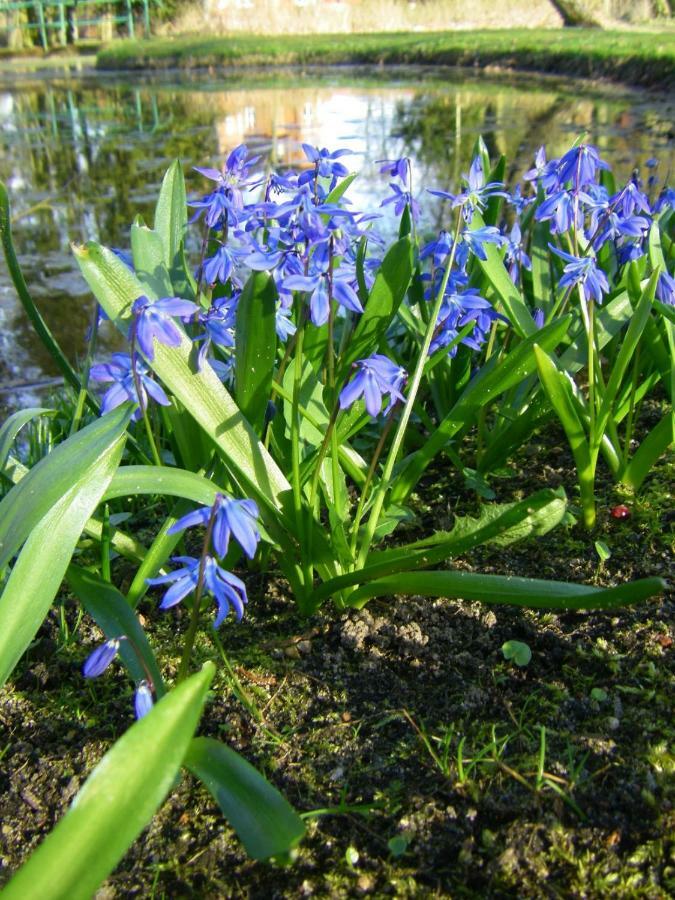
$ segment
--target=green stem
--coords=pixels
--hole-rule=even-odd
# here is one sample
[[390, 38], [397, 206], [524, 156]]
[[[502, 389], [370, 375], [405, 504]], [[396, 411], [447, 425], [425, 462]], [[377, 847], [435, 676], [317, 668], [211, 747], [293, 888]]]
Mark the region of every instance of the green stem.
[[360, 496], [355, 516], [353, 522], [353, 527], [350, 546], [352, 558], [355, 555], [360, 523], [368, 493], [376, 468], [387, 438], [390, 432], [394, 422], [393, 409], [392, 409], [374, 452], [366, 478]]
[[358, 569], [363, 566], [367, 557], [385, 500], [395, 464], [413, 408], [420, 385], [429, 349], [453, 264], [460, 234], [463, 205], [458, 208], [453, 244], [449, 254], [443, 278], [435, 299], [414, 373], [411, 381], [403, 410], [382, 474], [365, 531], [357, 562]]
[[99, 313], [98, 303], [94, 302], [94, 311], [87, 348], [77, 400], [70, 431], [70, 435], [76, 433], [79, 428], [84, 411], [84, 407], [88, 396], [88, 387], [91, 365], [96, 349], [98, 333]]
[[187, 677], [190, 659], [199, 627], [206, 561], [210, 544], [218, 504], [214, 503], [211, 511], [204, 538], [201, 556], [197, 583], [194, 595], [190, 621], [186, 637], [177, 677], [177, 684], [181, 683]]
[[631, 379], [631, 389], [629, 405], [629, 409], [627, 417], [624, 448], [622, 458], [622, 472], [627, 467], [630, 451], [630, 445], [632, 438], [635, 410], [635, 398], [639, 368], [640, 346], [639, 342], [633, 359], [633, 363]]

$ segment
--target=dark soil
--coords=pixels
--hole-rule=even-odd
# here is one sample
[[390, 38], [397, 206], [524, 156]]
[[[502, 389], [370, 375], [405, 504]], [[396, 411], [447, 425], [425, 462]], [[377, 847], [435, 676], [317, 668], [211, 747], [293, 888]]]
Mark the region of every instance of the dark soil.
[[[408, 897], [669, 897], [675, 890], [675, 819], [673, 699], [673, 598], [667, 596], [642, 607], [609, 614], [548, 614], [419, 597], [372, 602], [365, 610], [340, 612], [329, 606], [312, 620], [300, 620], [282, 586], [271, 578], [257, 595], [251, 576], [249, 614], [241, 625], [226, 623], [221, 634], [242, 687], [263, 714], [260, 725], [233, 693], [231, 680], [219, 674], [200, 732], [222, 738], [262, 769], [301, 812], [325, 811], [308, 818], [308, 835], [291, 864], [251, 862], [205, 790], [186, 776], [99, 892], [98, 897], [234, 898], [391, 896]], [[26, 858], [64, 812], [92, 767], [132, 720], [130, 689], [121, 672], [85, 684], [77, 668], [98, 637], [86, 620], [68, 636], [55, 609], [0, 701], [0, 791], [3, 797], [0, 848], [0, 883]], [[483, 549], [457, 564], [478, 570], [609, 584], [646, 575], [667, 575], [672, 565], [672, 469], [662, 463], [623, 522], [609, 516], [610, 507], [625, 500], [608, 484], [599, 484], [601, 524], [591, 537], [578, 524], [506, 550]], [[491, 482], [500, 500], [509, 500], [544, 486], [564, 485], [572, 499], [575, 494], [566, 447], [544, 451], [534, 443], [518, 467]], [[475, 510], [477, 500], [453, 472], [435, 471], [419, 491], [434, 504], [418, 502], [421, 528], [449, 526], [454, 509]], [[157, 616], [153, 597], [143, 607], [149, 633], [170, 676], [176, 672], [168, 639], [186, 627], [186, 614]], [[532, 661], [522, 669], [504, 659], [501, 644], [515, 638], [532, 649]], [[613, 556], [599, 569], [595, 539], [607, 542]], [[218, 658], [207, 639], [198, 647], [202, 658]], [[73, 627], [76, 608], [66, 603], [66, 622]]]

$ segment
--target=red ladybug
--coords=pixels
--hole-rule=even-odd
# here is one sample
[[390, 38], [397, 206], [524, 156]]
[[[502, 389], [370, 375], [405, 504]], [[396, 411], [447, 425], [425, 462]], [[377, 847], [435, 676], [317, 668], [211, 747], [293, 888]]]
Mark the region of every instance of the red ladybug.
[[614, 519], [624, 520], [629, 518], [631, 514], [630, 509], [625, 505], [618, 505], [611, 509], [610, 514]]

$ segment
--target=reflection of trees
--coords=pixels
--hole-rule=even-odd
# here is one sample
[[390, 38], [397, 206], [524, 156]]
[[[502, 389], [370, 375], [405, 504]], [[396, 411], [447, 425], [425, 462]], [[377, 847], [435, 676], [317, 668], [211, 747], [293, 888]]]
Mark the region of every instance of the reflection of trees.
[[[36, 285], [43, 312], [72, 357], [81, 350], [88, 314], [81, 311], [84, 295], [71, 296], [79, 280], [68, 243], [96, 237], [113, 246], [127, 246], [129, 224], [138, 212], [151, 222], [158, 185], [169, 160], [178, 156], [187, 167], [203, 164], [245, 139], [277, 163], [298, 165], [300, 141], [316, 139], [335, 147], [347, 129], [365, 155], [364, 175], [349, 189], [356, 205], [378, 205], [387, 180], [376, 176], [373, 160], [406, 154], [415, 160], [415, 192], [427, 186], [452, 187], [467, 168], [475, 139], [482, 134], [492, 154], [505, 153], [513, 169], [523, 172], [538, 144], [546, 143], [551, 154], [561, 154], [584, 128], [626, 175], [635, 159], [653, 155], [655, 138], [663, 147], [672, 137], [671, 116], [658, 105], [634, 95], [607, 99], [525, 83], [527, 88], [469, 78], [455, 86], [438, 73], [422, 83], [399, 75], [396, 83], [376, 77], [346, 83], [335, 75], [323, 81], [295, 75], [215, 84], [189, 79], [180, 84], [135, 85], [68, 80], [28, 84], [0, 96], [0, 177], [7, 181], [16, 216], [15, 236], [29, 283]], [[2, 300], [11, 363], [44, 365], [9, 291]], [[196, 190], [205, 187], [196, 176], [188, 181]]]

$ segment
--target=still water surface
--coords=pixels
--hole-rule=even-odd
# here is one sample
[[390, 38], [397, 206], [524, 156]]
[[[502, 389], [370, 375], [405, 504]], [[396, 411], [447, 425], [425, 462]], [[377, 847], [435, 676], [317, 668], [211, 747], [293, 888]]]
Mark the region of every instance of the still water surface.
[[[386, 179], [378, 175], [374, 160], [409, 155], [414, 161], [415, 180], [430, 228], [439, 225], [439, 208], [423, 187], [453, 189], [468, 166], [474, 141], [482, 134], [492, 154], [507, 154], [510, 181], [521, 177], [538, 145], [545, 143], [550, 155], [560, 155], [584, 131], [622, 178], [635, 166], [656, 155], [663, 175], [673, 163], [673, 102], [664, 96], [548, 79], [407, 68], [393, 71], [357, 70], [247, 72], [225, 77], [172, 74], [152, 79], [67, 72], [0, 81], [0, 178], [7, 183], [13, 208], [15, 241], [29, 286], [51, 328], [73, 361], [83, 354], [83, 339], [91, 313], [91, 297], [72, 260], [69, 244], [92, 238], [116, 247], [128, 247], [128, 228], [136, 213], [151, 221], [156, 192], [166, 166], [175, 156], [183, 160], [192, 197], [208, 187], [190, 166], [216, 164], [235, 146], [244, 141], [273, 165], [302, 166], [301, 142], [356, 151], [350, 167], [363, 171], [348, 193], [357, 208], [376, 208], [387, 193]], [[21, 385], [53, 376], [55, 370], [31, 331], [0, 261], [0, 407], [22, 406], [39, 398], [34, 386], [28, 391]], [[104, 332], [102, 351], [116, 339]]]

